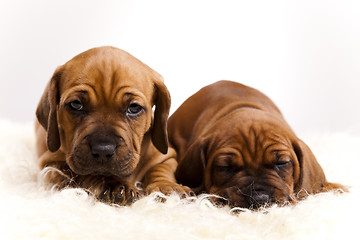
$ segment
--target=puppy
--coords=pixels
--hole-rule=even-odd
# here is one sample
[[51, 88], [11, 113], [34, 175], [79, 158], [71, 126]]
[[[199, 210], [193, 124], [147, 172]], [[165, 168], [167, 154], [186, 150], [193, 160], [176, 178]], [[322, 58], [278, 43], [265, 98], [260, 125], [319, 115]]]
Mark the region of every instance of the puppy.
[[126, 52], [113, 47], [102, 47], [91, 49], [78, 55], [56, 70], [46, 88], [37, 107], [36, 138], [37, 151], [41, 169], [48, 168], [46, 180], [61, 189], [68, 186], [85, 188], [102, 200], [113, 203], [124, 204], [130, 203], [139, 198], [140, 192], [134, 183], [141, 182], [146, 176], [147, 182], [144, 187], [148, 193], [155, 191], [162, 191], [166, 193], [173, 191], [184, 193], [191, 190], [177, 184], [174, 178], [168, 179], [155, 171], [159, 167], [175, 164], [171, 160], [167, 162], [163, 155], [168, 152], [168, 142], [166, 128], [170, 105], [170, 95], [160, 75], [137, 59]]
[[193, 188], [198, 192], [204, 192], [218, 195], [226, 199], [231, 206], [254, 209], [274, 203], [280, 203], [291, 202], [307, 195], [338, 188], [346, 189], [340, 185], [327, 182], [323, 171], [309, 147], [296, 136], [284, 119], [279, 110], [271, 100], [259, 91], [241, 84], [229, 81], [221, 81], [205, 87], [185, 101], [171, 117], [168, 122], [169, 141], [171, 146], [177, 153], [178, 166], [175, 175], [178, 182]]

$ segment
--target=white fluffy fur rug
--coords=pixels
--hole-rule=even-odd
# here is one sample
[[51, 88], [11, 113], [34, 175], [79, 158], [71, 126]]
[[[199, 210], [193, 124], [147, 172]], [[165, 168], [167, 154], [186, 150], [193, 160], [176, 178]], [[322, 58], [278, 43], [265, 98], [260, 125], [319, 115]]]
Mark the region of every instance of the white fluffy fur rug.
[[215, 208], [204, 195], [198, 198], [180, 200], [177, 196], [172, 196], [164, 203], [156, 202], [156, 194], [144, 198], [129, 207], [110, 206], [99, 202], [80, 189], [67, 189], [59, 192], [47, 189], [36, 164], [33, 124], [17, 124], [4, 120], [0, 120], [0, 239], [157, 239], [303, 239], [359, 239], [358, 231], [360, 214], [358, 206], [360, 193], [360, 137], [344, 133], [314, 134], [303, 139], [312, 149], [326, 173], [328, 180], [351, 186], [349, 194], [328, 193], [312, 196], [294, 206], [284, 207], [272, 207], [261, 212], [245, 211], [235, 215], [230, 208]]

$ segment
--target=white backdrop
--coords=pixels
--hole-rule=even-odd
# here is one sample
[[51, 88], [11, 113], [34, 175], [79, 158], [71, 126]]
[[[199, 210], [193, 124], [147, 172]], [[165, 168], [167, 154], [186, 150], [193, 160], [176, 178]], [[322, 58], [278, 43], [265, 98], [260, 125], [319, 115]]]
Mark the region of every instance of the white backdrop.
[[114, 1], [64, 0], [58, 1], [36, 0], [0, 0], [0, 117], [19, 122], [33, 122], [36, 105], [46, 84], [56, 67], [63, 64], [77, 54], [90, 48], [105, 45], [111, 45], [124, 49], [163, 75], [172, 97], [172, 112], [188, 97], [203, 86], [222, 79], [238, 81], [259, 89], [273, 99], [297, 133], [340, 131], [348, 131], [352, 133], [360, 133], [360, 41], [360, 1], [319, 0], [287, 1], [196, 1], [192, 0], [172, 1]]

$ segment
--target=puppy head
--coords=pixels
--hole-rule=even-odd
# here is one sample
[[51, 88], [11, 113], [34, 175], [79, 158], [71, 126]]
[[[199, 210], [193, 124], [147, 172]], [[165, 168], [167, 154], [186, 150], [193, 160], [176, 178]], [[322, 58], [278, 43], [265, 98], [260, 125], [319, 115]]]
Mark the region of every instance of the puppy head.
[[[81, 175], [95, 174], [106, 175], [115, 175], [121, 177], [130, 175], [137, 165], [140, 156], [144, 138], [149, 135], [155, 147], [162, 153], [167, 153], [167, 140], [166, 123], [170, 107], [170, 96], [161, 76], [150, 68], [129, 54], [119, 49], [108, 47], [91, 49], [77, 56], [56, 70], [44, 92], [37, 109], [36, 114], [40, 123], [47, 131], [47, 139], [48, 149], [53, 152], [60, 148], [66, 155], [66, 162], [74, 172]], [[151, 110], [155, 105], [155, 113]]]
[[[251, 113], [240, 111], [230, 114], [215, 124], [191, 146], [179, 166], [176, 175], [180, 182], [185, 181], [185, 184], [193, 183], [192, 188], [202, 184], [202, 189], [209, 193], [221, 196], [232, 206], [255, 209], [262, 206], [266, 206], [276, 203], [282, 204], [288, 202], [292, 202], [297, 196], [299, 191], [313, 193], [320, 190], [325, 181], [323, 171], [308, 147], [294, 135], [291, 130], [283, 120], [276, 119], [257, 110]], [[251, 114], [251, 119], [244, 116]], [[189, 178], [189, 170], [192, 175]]]

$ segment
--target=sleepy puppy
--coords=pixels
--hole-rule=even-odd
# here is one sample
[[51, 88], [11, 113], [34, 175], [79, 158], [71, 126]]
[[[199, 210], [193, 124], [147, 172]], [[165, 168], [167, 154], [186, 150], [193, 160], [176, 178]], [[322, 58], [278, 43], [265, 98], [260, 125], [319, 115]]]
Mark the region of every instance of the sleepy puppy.
[[[36, 110], [36, 143], [40, 167], [49, 169], [45, 179], [59, 188], [70, 186], [85, 188], [103, 201], [121, 204], [131, 203], [139, 197], [140, 193], [135, 183], [147, 178], [147, 184], [152, 187], [143, 186], [148, 192], [157, 191], [177, 191], [182, 193], [190, 190], [177, 184], [174, 178], [168, 179], [160, 174], [153, 174], [154, 166], [172, 164], [163, 159], [164, 154], [168, 152], [168, 142], [166, 128], [170, 105], [170, 95], [159, 74], [126, 52], [113, 47], [101, 47], [92, 49], [78, 55], [56, 70], [46, 88]], [[153, 106], [157, 107], [153, 114]]]
[[177, 153], [178, 166], [175, 175], [179, 183], [189, 186], [199, 192], [204, 192], [218, 195], [226, 199], [230, 205], [245, 208], [256, 208], [274, 203], [280, 203], [290, 202], [308, 195], [337, 188], [343, 188], [339, 185], [327, 182], [323, 171], [309, 147], [296, 136], [284, 119], [279, 110], [270, 99], [260, 92], [252, 88], [230, 81], [219, 81], [202, 89], [185, 101], [171, 117], [168, 122], [169, 141], [171, 146]]

